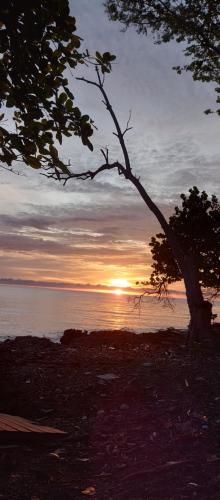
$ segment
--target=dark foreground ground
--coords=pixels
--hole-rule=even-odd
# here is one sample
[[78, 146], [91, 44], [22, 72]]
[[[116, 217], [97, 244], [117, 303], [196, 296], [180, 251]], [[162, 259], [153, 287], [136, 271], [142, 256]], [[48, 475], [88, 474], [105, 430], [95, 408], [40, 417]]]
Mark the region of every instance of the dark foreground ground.
[[69, 500], [90, 497], [100, 500], [141, 500], [220, 499], [220, 351], [204, 350], [198, 347], [190, 351], [185, 348], [183, 337], [175, 332], [137, 336], [118, 332], [113, 334], [98, 334], [77, 340], [70, 346], [55, 344], [45, 339], [23, 338], [7, 341], [0, 345], [0, 412], [23, 416], [43, 425], [50, 425], [66, 431], [65, 435], [58, 437], [43, 435], [12, 435], [0, 433], [0, 499], [43, 500]]

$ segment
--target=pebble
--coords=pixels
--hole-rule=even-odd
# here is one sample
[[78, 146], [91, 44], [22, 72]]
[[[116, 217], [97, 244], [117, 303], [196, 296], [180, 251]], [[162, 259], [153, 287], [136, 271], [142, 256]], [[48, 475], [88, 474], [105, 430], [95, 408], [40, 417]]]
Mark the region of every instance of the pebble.
[[126, 404], [121, 404], [120, 407], [121, 410], [125, 410], [129, 408], [130, 407]]

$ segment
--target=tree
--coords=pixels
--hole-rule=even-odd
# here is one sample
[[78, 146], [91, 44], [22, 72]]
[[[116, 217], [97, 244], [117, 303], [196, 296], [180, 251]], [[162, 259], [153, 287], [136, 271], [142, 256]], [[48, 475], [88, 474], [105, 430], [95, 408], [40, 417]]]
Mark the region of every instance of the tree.
[[113, 121], [115, 129], [114, 133], [117, 137], [124, 157], [124, 164], [117, 161], [113, 162], [109, 162], [109, 150], [101, 149], [104, 159], [104, 164], [93, 170], [86, 170], [82, 172], [75, 172], [69, 169], [69, 174], [59, 171], [59, 177], [53, 168], [47, 173], [48, 177], [57, 178], [65, 183], [71, 179], [93, 180], [100, 172], [106, 171], [115, 170], [132, 184], [136, 189], [147, 206], [155, 216], [160, 224], [165, 234], [171, 248], [175, 262], [183, 278], [185, 286], [188, 305], [191, 319], [189, 333], [190, 341], [199, 340], [202, 342], [209, 342], [211, 333], [211, 311], [212, 305], [208, 301], [204, 300], [199, 277], [199, 272], [194, 255], [190, 248], [183, 247], [182, 242], [170, 224], [166, 221], [165, 217], [146, 191], [139, 177], [134, 175], [125, 141], [124, 136], [130, 129], [128, 120], [126, 128], [122, 130], [104, 87], [104, 79], [101, 75], [98, 67], [96, 67], [97, 81], [89, 80], [83, 77], [78, 79], [84, 82], [95, 87], [100, 91], [103, 102]]
[[[211, 297], [217, 296], [220, 292], [220, 206], [217, 198], [213, 195], [210, 199], [205, 191], [200, 193], [197, 187], [194, 186], [189, 192], [188, 196], [181, 194], [182, 204], [182, 208], [175, 207], [175, 212], [169, 219], [169, 224], [184, 249], [191, 252], [193, 255], [198, 269], [199, 281], [202, 288], [206, 290]], [[182, 275], [173, 256], [172, 250], [164, 233], [161, 233], [152, 238], [150, 243], [153, 262], [152, 266], [153, 270], [149, 280], [144, 284], [152, 286], [159, 295], [166, 294], [169, 285], [178, 281], [182, 280]]]
[[[0, 130], [0, 159], [4, 168], [10, 168], [16, 161], [23, 162], [35, 169], [52, 165], [57, 166], [63, 171], [68, 172], [68, 168], [60, 159], [53, 142], [56, 138], [61, 145], [63, 136], [79, 136], [85, 145], [92, 149], [90, 138], [93, 132], [92, 123], [88, 115], [83, 115], [78, 107], [74, 106], [74, 97], [69, 89], [67, 76], [64, 72], [66, 68], [74, 69], [77, 65], [85, 62], [89, 54], [80, 52], [80, 37], [75, 34], [76, 26], [74, 17], [69, 15], [69, 0], [30, 0], [26, 2], [22, 0], [2, 0], [0, 8], [0, 106], [6, 108], [0, 116], [1, 125]], [[7, 108], [11, 108], [11, 112], [7, 112]]]
[[[194, 80], [199, 80], [205, 82], [213, 82], [218, 85], [215, 90], [219, 95], [220, 91], [220, 29], [219, 25], [220, 5], [218, 1], [214, 0], [107, 0], [105, 4], [107, 12], [111, 20], [116, 21], [120, 21], [126, 28], [132, 25], [136, 27], [138, 32], [147, 35], [149, 30], [153, 33], [156, 43], [166, 43], [174, 39], [179, 43], [184, 41], [184, 54], [190, 58], [190, 62], [182, 67], [178, 66], [174, 68], [180, 75], [183, 70], [192, 72]], [[220, 104], [220, 97], [218, 94], [216, 103]], [[220, 108], [216, 111], [220, 114]], [[206, 110], [206, 114], [212, 111]]]

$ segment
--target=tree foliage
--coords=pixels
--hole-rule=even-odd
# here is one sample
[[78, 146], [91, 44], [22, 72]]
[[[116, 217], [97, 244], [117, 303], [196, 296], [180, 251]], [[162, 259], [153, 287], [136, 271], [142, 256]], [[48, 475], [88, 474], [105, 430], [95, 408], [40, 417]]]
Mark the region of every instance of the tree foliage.
[[[133, 24], [136, 27], [138, 32], [147, 35], [148, 31], [154, 32], [156, 43], [168, 42], [174, 39], [178, 42], [184, 42], [184, 53], [191, 59], [184, 67], [178, 66], [174, 68], [180, 75], [183, 70], [192, 72], [194, 80], [199, 80], [205, 82], [213, 82], [217, 84], [216, 93], [220, 94], [220, 3], [215, 0], [107, 0], [106, 7], [110, 19], [120, 21], [126, 28]], [[218, 94], [216, 103], [220, 103], [220, 97]], [[212, 111], [206, 110], [206, 114]]]
[[[189, 195], [181, 194], [182, 204], [182, 208], [175, 207], [175, 213], [169, 218], [169, 224], [185, 252], [193, 254], [199, 275], [199, 279], [201, 286], [207, 289], [211, 289], [215, 294], [220, 292], [220, 205], [217, 198], [213, 195], [210, 199], [205, 191], [200, 193], [196, 186], [189, 190]], [[169, 285], [182, 279], [182, 275], [173, 256], [173, 253], [165, 235], [162, 232], [151, 239], [150, 243], [153, 260], [153, 270], [148, 284], [149, 284], [161, 292], [165, 291]]]
[[[92, 149], [90, 138], [93, 132], [92, 123], [88, 115], [83, 115], [78, 107], [74, 105], [74, 97], [69, 87], [68, 76], [77, 65], [85, 62], [89, 57], [88, 52], [84, 53], [80, 50], [81, 38], [75, 33], [76, 29], [75, 17], [70, 16], [68, 0], [28, 0], [1, 0], [0, 15], [0, 105], [3, 109], [0, 118], [0, 160], [6, 167], [10, 168], [14, 161], [21, 161], [37, 170], [42, 166], [53, 166], [56, 170], [68, 173], [68, 167], [62, 162], [54, 145], [56, 139], [61, 145], [63, 136], [79, 136], [84, 144]], [[95, 59], [104, 72], [108, 71], [114, 56], [107, 53], [102, 55], [97, 52]]]

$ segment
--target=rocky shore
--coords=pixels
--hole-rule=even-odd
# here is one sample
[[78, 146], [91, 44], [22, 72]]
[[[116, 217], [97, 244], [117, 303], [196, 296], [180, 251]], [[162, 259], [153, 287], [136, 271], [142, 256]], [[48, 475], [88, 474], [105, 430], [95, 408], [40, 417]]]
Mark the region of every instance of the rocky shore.
[[[89, 335], [79, 331], [65, 334], [61, 343], [53, 343], [49, 340], [31, 337], [20, 337], [0, 343], [0, 412], [25, 417], [41, 425], [53, 426], [67, 433], [61, 436], [13, 434], [1, 432], [0, 437], [0, 499], [11, 500], [69, 500], [90, 497], [100, 500], [137, 500], [220, 499], [220, 352], [217, 346], [212, 351], [198, 346], [189, 351], [185, 346], [185, 334], [171, 329], [164, 332], [135, 335], [130, 332], [94, 332]], [[218, 333], [215, 327], [216, 339]]]

